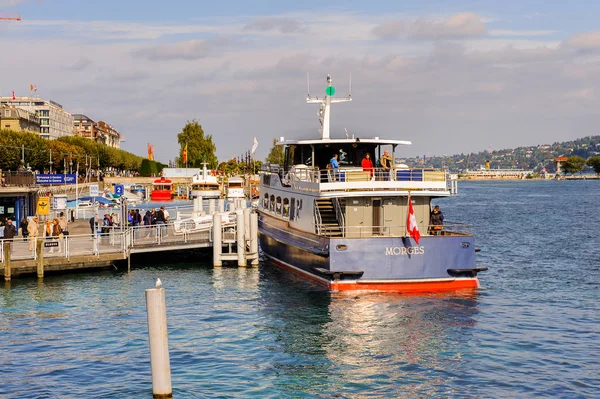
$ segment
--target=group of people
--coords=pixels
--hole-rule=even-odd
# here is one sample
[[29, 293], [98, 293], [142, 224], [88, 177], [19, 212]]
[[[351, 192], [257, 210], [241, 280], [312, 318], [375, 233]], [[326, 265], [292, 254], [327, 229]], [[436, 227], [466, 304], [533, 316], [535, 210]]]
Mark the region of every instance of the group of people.
[[[393, 164], [392, 162], [392, 158], [389, 154], [389, 150], [384, 150], [383, 155], [380, 157], [377, 175], [375, 172], [375, 165], [372, 158], [370, 153], [365, 153], [363, 158], [361, 162], [361, 166], [365, 172], [370, 172], [370, 177], [382, 180], [389, 180], [390, 177], [389, 174]], [[337, 180], [336, 175], [337, 170], [339, 169], [338, 155], [339, 154], [335, 153], [327, 166], [328, 169], [332, 169], [334, 172], [334, 180]]]
[[[62, 247], [62, 241], [65, 235], [68, 235], [68, 220], [62, 211], [57, 218], [49, 219], [44, 222], [40, 223], [37, 216], [34, 216], [31, 220], [25, 217], [21, 222], [21, 235], [24, 240], [29, 239], [29, 250], [34, 251], [36, 241], [38, 237], [46, 237], [46, 240], [59, 240], [58, 249], [60, 251]], [[18, 236], [18, 232], [11, 219], [7, 219], [4, 229], [3, 238], [5, 240], [13, 240]], [[51, 247], [50, 252], [54, 252], [54, 247]]]
[[[168, 212], [163, 205], [160, 209], [153, 208], [142, 215], [139, 209], [131, 210], [128, 212], [126, 226], [130, 226], [134, 227], [145, 226], [149, 227], [154, 225], [159, 226], [166, 226], [170, 216]], [[102, 234], [110, 233], [112, 227], [116, 227], [121, 225], [116, 214], [105, 214], [102, 223], [100, 230]], [[98, 214], [96, 214], [89, 219], [90, 228], [93, 236], [97, 232], [100, 223]], [[163, 230], [163, 236], [167, 235], [166, 230]]]

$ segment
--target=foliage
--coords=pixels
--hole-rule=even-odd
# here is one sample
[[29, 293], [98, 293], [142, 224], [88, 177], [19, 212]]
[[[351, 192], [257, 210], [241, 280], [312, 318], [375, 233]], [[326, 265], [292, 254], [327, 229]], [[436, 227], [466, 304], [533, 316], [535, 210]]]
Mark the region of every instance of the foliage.
[[593, 156], [595, 157], [590, 157], [587, 161], [587, 165], [593, 168], [595, 172], [595, 173], [600, 174], [600, 156]]
[[34, 170], [44, 171], [50, 168], [50, 154], [52, 154], [52, 171], [64, 172], [65, 167], [68, 171], [76, 169], [78, 164], [81, 170], [85, 167], [86, 161], [93, 166], [97, 166], [99, 158], [101, 168], [112, 167], [119, 170], [139, 170], [142, 158], [123, 150], [112, 148], [83, 137], [62, 137], [57, 140], [47, 140], [34, 133], [5, 130], [0, 130], [0, 169], [9, 170], [15, 170], [21, 165], [22, 145], [25, 149], [24, 160], [24, 166], [29, 166]]
[[570, 156], [566, 162], [564, 162], [563, 167], [562, 167], [565, 173], [569, 173], [573, 174], [579, 172], [584, 168], [586, 161], [582, 158], [578, 156]]
[[277, 140], [275, 138], [273, 141], [273, 146], [270, 151], [269, 154], [266, 159], [266, 162], [273, 164], [283, 165], [284, 161], [284, 153], [283, 146], [279, 145], [275, 145], [277, 144]]
[[153, 160], [143, 159], [140, 166], [139, 170], [140, 176], [145, 177], [159, 176], [162, 171], [166, 166], [166, 165], [159, 162]]
[[216, 147], [212, 140], [212, 135], [206, 135], [197, 120], [187, 121], [183, 129], [177, 136], [180, 147], [180, 155], [177, 160], [178, 164], [183, 166], [183, 151], [187, 144], [187, 150], [188, 166], [197, 168], [201, 168], [205, 160], [209, 169], [216, 169], [218, 162], [216, 155]]
[[246, 173], [257, 173], [261, 170], [262, 162], [257, 160], [253, 161], [252, 160], [248, 166], [245, 162], [239, 162], [235, 159], [231, 159], [226, 162], [221, 162], [218, 166], [218, 170], [223, 171], [226, 176], [240, 175]]

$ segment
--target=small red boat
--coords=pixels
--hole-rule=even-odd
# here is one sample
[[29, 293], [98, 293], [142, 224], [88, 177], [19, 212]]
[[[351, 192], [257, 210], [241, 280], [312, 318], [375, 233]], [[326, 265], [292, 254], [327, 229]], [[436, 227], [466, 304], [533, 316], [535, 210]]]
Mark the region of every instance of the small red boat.
[[150, 194], [151, 201], [172, 201], [173, 197], [172, 192], [173, 185], [172, 181], [162, 177], [154, 181], [152, 187], [151, 196]]

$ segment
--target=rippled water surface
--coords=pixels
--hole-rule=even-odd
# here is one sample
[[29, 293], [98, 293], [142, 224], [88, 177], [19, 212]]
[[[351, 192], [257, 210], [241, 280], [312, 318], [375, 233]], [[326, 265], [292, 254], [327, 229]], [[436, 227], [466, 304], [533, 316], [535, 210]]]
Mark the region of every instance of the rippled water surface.
[[152, 398], [144, 291], [160, 276], [167, 291], [170, 350], [174, 398], [227, 398], [231, 397], [290, 398], [452, 397], [457, 398], [600, 398], [600, 181], [461, 183], [459, 196], [438, 201], [448, 220], [471, 223], [480, 249], [479, 263], [491, 269], [481, 276], [482, 288], [477, 292], [436, 295], [408, 296], [390, 294], [334, 295], [290, 278], [263, 262], [259, 269], [211, 268], [205, 258], [181, 265], [146, 265], [128, 273], [118, 271], [47, 277], [42, 281], [30, 278], [16, 279], [0, 288], [0, 398]]

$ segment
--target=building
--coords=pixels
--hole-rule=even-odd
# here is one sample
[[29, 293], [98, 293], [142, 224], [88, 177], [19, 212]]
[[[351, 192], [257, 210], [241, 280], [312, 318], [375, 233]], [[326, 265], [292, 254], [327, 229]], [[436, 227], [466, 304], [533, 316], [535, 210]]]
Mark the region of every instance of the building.
[[23, 132], [40, 133], [40, 119], [35, 113], [19, 108], [6, 105], [2, 105], [0, 108], [0, 128], [14, 131]]
[[105, 122], [101, 121], [97, 123], [99, 128], [104, 134], [104, 144], [110, 147], [116, 148], [120, 148], [121, 137], [119, 132], [111, 125]]
[[117, 130], [111, 125], [103, 121], [96, 122], [87, 116], [82, 114], [73, 114], [74, 119], [73, 130], [75, 135], [78, 136], [88, 138], [102, 144], [115, 148], [120, 148], [121, 137]]
[[13, 97], [0, 97], [0, 104], [12, 106], [23, 109], [36, 114], [39, 118], [40, 122], [40, 136], [47, 139], [56, 139], [63, 136], [69, 136], [73, 135], [73, 117], [70, 113], [63, 109], [62, 105], [50, 100], [43, 100], [39, 98], [21, 97], [16, 97], [13, 101]]

